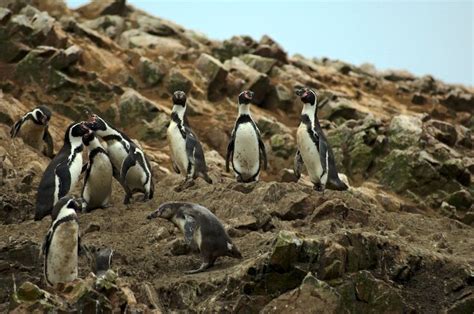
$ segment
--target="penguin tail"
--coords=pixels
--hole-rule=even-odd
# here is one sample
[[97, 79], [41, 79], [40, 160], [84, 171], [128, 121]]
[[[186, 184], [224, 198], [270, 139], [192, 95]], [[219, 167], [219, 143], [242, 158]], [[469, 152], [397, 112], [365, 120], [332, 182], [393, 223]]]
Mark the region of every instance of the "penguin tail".
[[241, 253], [240, 252], [234, 244], [229, 244], [228, 242], [228, 252], [227, 256], [239, 259], [241, 259], [243, 258]]

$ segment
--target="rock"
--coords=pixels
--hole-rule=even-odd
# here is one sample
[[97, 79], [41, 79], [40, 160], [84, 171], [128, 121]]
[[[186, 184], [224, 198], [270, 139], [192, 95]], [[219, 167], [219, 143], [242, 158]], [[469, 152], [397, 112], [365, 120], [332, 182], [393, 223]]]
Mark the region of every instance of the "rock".
[[471, 182], [471, 175], [469, 171], [461, 159], [451, 158], [443, 162], [439, 171], [445, 177], [457, 180], [460, 183], [465, 186], [469, 186]]
[[174, 25], [164, 20], [146, 15], [138, 15], [137, 19], [138, 29], [155, 36], [171, 36], [175, 35], [179, 32]]
[[457, 133], [456, 128], [451, 124], [446, 122], [430, 119], [425, 125], [427, 132], [438, 140], [450, 146], [454, 146], [457, 140]]
[[266, 96], [266, 95], [270, 88], [270, 81], [269, 77], [265, 74], [260, 73], [254, 69], [249, 66], [241, 60], [235, 57], [230, 60], [227, 60], [224, 64], [224, 66], [229, 72], [234, 73], [239, 77], [245, 81], [245, 85], [241, 88], [247, 90], [252, 90], [255, 94], [253, 100], [254, 104], [261, 105]]
[[280, 45], [267, 35], [263, 35], [257, 47], [253, 52], [253, 54], [258, 55], [263, 57], [272, 58], [277, 60], [283, 63], [288, 63], [287, 57], [286, 53]]
[[274, 65], [276, 65], [277, 61], [277, 60], [271, 58], [267, 58], [256, 55], [250, 54], [244, 54], [246, 55], [242, 55], [238, 58], [240, 59], [245, 62], [245, 63], [259, 72], [266, 74], [270, 74], [269, 73]]
[[270, 266], [278, 270], [283, 271], [289, 271], [289, 270], [293, 263], [297, 261], [298, 257], [303, 241], [292, 232], [286, 231], [280, 231], [276, 237], [270, 259]]
[[257, 45], [257, 44], [253, 39], [248, 36], [233, 36], [230, 40], [225, 40], [212, 49], [212, 54], [223, 63], [225, 60], [233, 58], [249, 52], [251, 48]]
[[314, 209], [313, 201], [310, 196], [306, 193], [301, 191], [293, 191], [295, 192], [290, 192], [284, 196], [284, 198], [278, 202], [278, 205], [272, 214], [277, 216], [283, 220], [288, 220], [303, 219], [312, 213]]
[[193, 86], [193, 82], [185, 75], [179, 70], [175, 68], [171, 69], [171, 70], [166, 77], [165, 81], [165, 85], [169, 93], [172, 94], [176, 91], [180, 90], [186, 93], [187, 95]]
[[393, 82], [406, 81], [413, 81], [415, 78], [412, 74], [406, 71], [402, 70], [388, 70], [383, 73], [382, 76], [385, 79]]
[[297, 182], [298, 180], [295, 175], [293, 169], [283, 168], [285, 169], [280, 170], [280, 182]]
[[388, 137], [390, 146], [394, 148], [398, 148], [402, 149], [411, 146], [417, 146], [422, 132], [422, 122], [420, 118], [413, 116], [403, 115], [399, 115], [392, 118], [389, 128], [389, 137]]
[[341, 245], [334, 242], [325, 248], [319, 261], [319, 270], [318, 275], [321, 279], [328, 280], [338, 278], [344, 274], [345, 270], [345, 265], [347, 256], [347, 252], [345, 248]]
[[457, 124], [456, 129], [458, 136], [457, 135], [458, 140], [457, 144], [465, 147], [471, 149], [474, 147], [474, 141], [473, 137], [472, 132], [471, 130], [463, 126]]
[[160, 110], [156, 104], [143, 96], [136, 91], [132, 89], [127, 89], [124, 94], [120, 97], [119, 104], [121, 127], [135, 126], [137, 123], [141, 123], [142, 120], [151, 121], [157, 116]]
[[101, 16], [96, 19], [85, 21], [82, 25], [86, 27], [94, 30], [99, 31], [105, 34], [109, 37], [113, 39], [117, 38], [126, 28], [125, 22], [124, 18], [117, 15], [104, 15], [106, 16]]
[[76, 11], [80, 13], [80, 14], [88, 19], [93, 19], [99, 16], [104, 15], [119, 15], [124, 16], [128, 11], [126, 4], [126, 0], [94, 0], [89, 3], [83, 6], [79, 7]]
[[[417, 90], [422, 93], [432, 93], [432, 94], [437, 92], [437, 85], [436, 81], [433, 77], [429, 75], [426, 75], [420, 78], [416, 78], [412, 83], [412, 84], [415, 88]], [[417, 95], [421, 95], [419, 94], [414, 94]]]
[[65, 50], [58, 50], [56, 54], [52, 56], [50, 60], [51, 66], [58, 70], [62, 70], [71, 66], [77, 63], [83, 53], [83, 51], [80, 47], [76, 45], [72, 45]]
[[13, 14], [12, 15], [12, 11], [7, 8], [1, 7], [0, 10], [0, 24], [4, 24], [10, 19]]
[[95, 223], [90, 223], [85, 229], [83, 233], [84, 234], [91, 233], [95, 232], [100, 231], [100, 225]]
[[225, 82], [228, 73], [221, 62], [208, 54], [202, 53], [198, 59], [195, 64], [196, 68], [201, 72], [206, 81], [207, 98], [212, 101], [217, 100], [221, 98], [223, 93], [222, 92], [225, 87]]
[[275, 108], [283, 110], [288, 112], [292, 109], [293, 105], [294, 98], [293, 94], [285, 85], [281, 84], [276, 85], [271, 87], [267, 97], [264, 101], [263, 108]]
[[471, 206], [473, 203], [473, 196], [467, 191], [463, 189], [453, 193], [448, 197], [446, 201], [451, 205], [455, 207], [458, 210], [468, 210]]
[[293, 156], [296, 151], [296, 144], [294, 139], [292, 135], [290, 134], [276, 134], [270, 137], [270, 145], [275, 156], [281, 157], [286, 159], [290, 157], [291, 156]]
[[263, 116], [259, 117], [256, 123], [261, 133], [265, 136], [271, 136], [277, 134], [291, 134], [291, 130], [286, 126], [283, 124], [277, 121], [274, 117], [268, 116]]
[[138, 71], [142, 80], [143, 80], [148, 87], [151, 87], [161, 83], [165, 76], [167, 71], [167, 67], [165, 64], [165, 60], [162, 58], [159, 59], [160, 62], [154, 62], [149, 59], [145, 57], [141, 57], [140, 62], [138, 67]]
[[427, 103], [427, 101], [426, 97], [421, 94], [417, 93], [413, 95], [411, 102], [414, 104], [419, 105], [423, 105]]
[[126, 31], [121, 34], [118, 43], [124, 48], [128, 48], [132, 49], [134, 48], [147, 49], [156, 53], [160, 55], [164, 55], [173, 56], [179, 51], [184, 51], [187, 49], [185, 47], [178, 39], [165, 37], [161, 37], [152, 35], [140, 30], [136, 29], [132, 29]]
[[341, 313], [343, 311], [339, 294], [325, 282], [319, 280], [310, 273], [303, 279], [301, 286], [282, 295], [274, 299], [263, 308], [261, 312], [264, 313]]
[[461, 111], [466, 111], [470, 112], [474, 106], [474, 94], [466, 92], [459, 88], [455, 88], [443, 99], [441, 101], [442, 104], [454, 110]]
[[169, 125], [170, 121], [169, 115], [163, 112], [159, 112], [157, 116], [150, 122], [144, 121], [146, 127], [144, 131], [139, 133], [141, 139], [146, 140], [162, 140], [166, 139], [167, 133], [167, 129]]
[[358, 110], [355, 105], [351, 101], [344, 99], [338, 99], [335, 101], [330, 101], [326, 103], [323, 107], [318, 110], [318, 115], [320, 119], [327, 119], [332, 121], [343, 122], [350, 119], [355, 120], [363, 119], [366, 115], [366, 114]]

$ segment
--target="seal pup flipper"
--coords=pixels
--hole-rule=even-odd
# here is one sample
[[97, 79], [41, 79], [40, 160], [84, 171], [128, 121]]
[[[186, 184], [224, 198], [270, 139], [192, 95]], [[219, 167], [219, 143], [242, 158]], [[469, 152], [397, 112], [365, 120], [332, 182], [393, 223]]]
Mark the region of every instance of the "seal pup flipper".
[[294, 174], [297, 180], [299, 180], [301, 176], [301, 171], [303, 167], [304, 163], [300, 152], [301, 151], [297, 150], [295, 155], [294, 162], [294, 166], [293, 171], [294, 169]]

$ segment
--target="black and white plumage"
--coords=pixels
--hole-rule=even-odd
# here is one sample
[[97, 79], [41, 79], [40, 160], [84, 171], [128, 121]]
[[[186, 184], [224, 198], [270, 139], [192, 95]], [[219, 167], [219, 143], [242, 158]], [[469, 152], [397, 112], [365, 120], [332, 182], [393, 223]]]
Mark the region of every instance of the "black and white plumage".
[[74, 198], [67, 196], [60, 199], [56, 204], [52, 212], [52, 216], [53, 220], [43, 243], [42, 247], [42, 251], [44, 259], [44, 273], [45, 279], [48, 285], [54, 286], [60, 283], [64, 283], [72, 281], [76, 279], [78, 275], [78, 258], [80, 242], [79, 232], [79, 228], [76, 211], [80, 210], [81, 206]]
[[244, 91], [239, 96], [239, 114], [232, 132], [230, 141], [228, 145], [226, 157], [226, 171], [229, 171], [229, 161], [231, 160], [234, 171], [238, 182], [247, 182], [258, 181], [261, 166], [261, 162], [266, 171], [268, 165], [265, 147], [259, 130], [252, 118], [250, 112], [250, 104], [254, 93], [250, 91]]
[[52, 115], [51, 111], [47, 106], [41, 105], [27, 113], [16, 122], [12, 127], [10, 131], [11, 138], [14, 138], [18, 136], [22, 138], [25, 143], [42, 152], [46, 156], [52, 158], [54, 155], [54, 148], [53, 141], [48, 129], [48, 124]]
[[52, 160], [44, 172], [38, 188], [36, 204], [35, 220], [40, 220], [51, 213], [54, 206], [61, 198], [65, 196], [74, 188], [78, 181], [81, 173], [83, 160], [82, 155], [83, 147], [82, 136], [89, 131], [83, 123], [73, 123], [66, 129], [64, 140], [64, 145], [58, 153]]
[[92, 131], [90, 131], [85, 135], [83, 137], [83, 143], [88, 149], [88, 155], [89, 159], [86, 165], [84, 184], [82, 192], [82, 198], [85, 203], [85, 207], [86, 211], [90, 211], [94, 209], [108, 207], [109, 202], [112, 190], [113, 166], [106, 151], [103, 147], [98, 139]]
[[174, 170], [178, 173], [184, 174], [186, 177], [185, 181], [191, 181], [195, 179], [199, 176], [211, 185], [212, 181], [207, 172], [207, 168], [203, 150], [199, 140], [190, 127], [185, 116], [186, 110], [186, 94], [180, 90], [173, 93], [173, 107], [170, 124], [167, 130], [167, 137], [170, 148], [173, 167]]
[[107, 143], [107, 152], [112, 163], [114, 177], [120, 182], [126, 193], [124, 200], [124, 204], [129, 204], [132, 193], [139, 192], [144, 194], [144, 201], [152, 199], [154, 194], [154, 184], [151, 166], [144, 152], [127, 136], [113, 127], [97, 115], [93, 114], [86, 125]]
[[297, 131], [297, 141], [298, 149], [295, 156], [294, 169], [295, 176], [299, 179], [303, 165], [305, 165], [311, 181], [314, 185], [314, 188], [319, 191], [323, 191], [326, 187], [336, 190], [344, 190], [348, 189], [347, 185], [339, 179], [334, 156], [331, 148], [320, 126], [317, 116], [317, 112], [318, 106], [316, 93], [310, 89], [303, 88], [296, 91], [296, 93], [300, 98], [304, 105], [301, 116], [301, 121]]
[[196, 270], [187, 271], [186, 273], [190, 274], [203, 271], [213, 266], [217, 258], [221, 256], [227, 256], [235, 258], [242, 258], [241, 254], [228, 235], [219, 219], [208, 209], [197, 204], [182, 202], [168, 202], [160, 205], [158, 209], [148, 215], [148, 219], [158, 218], [166, 219], [173, 223], [183, 233], [185, 241], [190, 247], [197, 249], [200, 253], [202, 260], [202, 265]]

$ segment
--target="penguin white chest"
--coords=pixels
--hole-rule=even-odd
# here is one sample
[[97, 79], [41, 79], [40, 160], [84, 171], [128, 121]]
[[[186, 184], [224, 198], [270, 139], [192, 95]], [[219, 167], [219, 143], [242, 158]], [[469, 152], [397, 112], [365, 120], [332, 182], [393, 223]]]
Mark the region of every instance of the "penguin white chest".
[[239, 125], [236, 131], [235, 137], [233, 157], [233, 164], [234, 170], [241, 174], [243, 179], [249, 179], [257, 174], [260, 167], [260, 161], [258, 137], [254, 127], [251, 123], [244, 123]]
[[127, 186], [129, 187], [132, 192], [137, 191], [139, 191], [145, 193], [145, 186], [144, 186], [147, 180], [146, 172], [143, 169], [137, 161], [136, 164], [128, 169], [127, 173], [125, 177]]
[[125, 159], [128, 155], [127, 151], [120, 141], [110, 141], [112, 142], [107, 142], [107, 151], [109, 155], [111, 161], [113, 165], [116, 169], [120, 171], [122, 166], [122, 164]]
[[70, 170], [71, 182], [70, 191], [74, 188], [78, 181], [82, 170], [83, 163], [82, 152], [78, 152], [75, 156], [70, 166]]
[[25, 121], [21, 127], [18, 134], [23, 140], [27, 144], [39, 150], [43, 148], [44, 143], [43, 140], [43, 136], [45, 127], [42, 125], [38, 125], [31, 121]]
[[321, 164], [319, 152], [318, 148], [311, 138], [308, 132], [306, 125], [302, 124], [301, 123], [297, 131], [297, 142], [299, 150], [311, 181], [314, 183], [319, 182], [323, 171]]
[[181, 133], [179, 127], [177, 123], [173, 121], [171, 121], [167, 131], [167, 136], [170, 147], [171, 152], [171, 156], [174, 162], [178, 167], [178, 168], [182, 174], [187, 173], [188, 161], [186, 150], [186, 142]]
[[78, 224], [74, 221], [68, 221], [60, 224], [55, 230], [50, 243], [48, 254], [46, 257], [45, 274], [47, 279], [51, 284], [55, 285], [59, 283], [63, 283], [72, 281], [76, 279], [78, 274], [77, 264], [78, 266], [78, 235], [79, 229]]
[[85, 185], [83, 193], [83, 197], [88, 204], [88, 207], [94, 207], [106, 205], [111, 193], [112, 185], [112, 174], [113, 176], [112, 166], [108, 156], [102, 153], [97, 154], [92, 161], [92, 166], [91, 166], [88, 179]]

